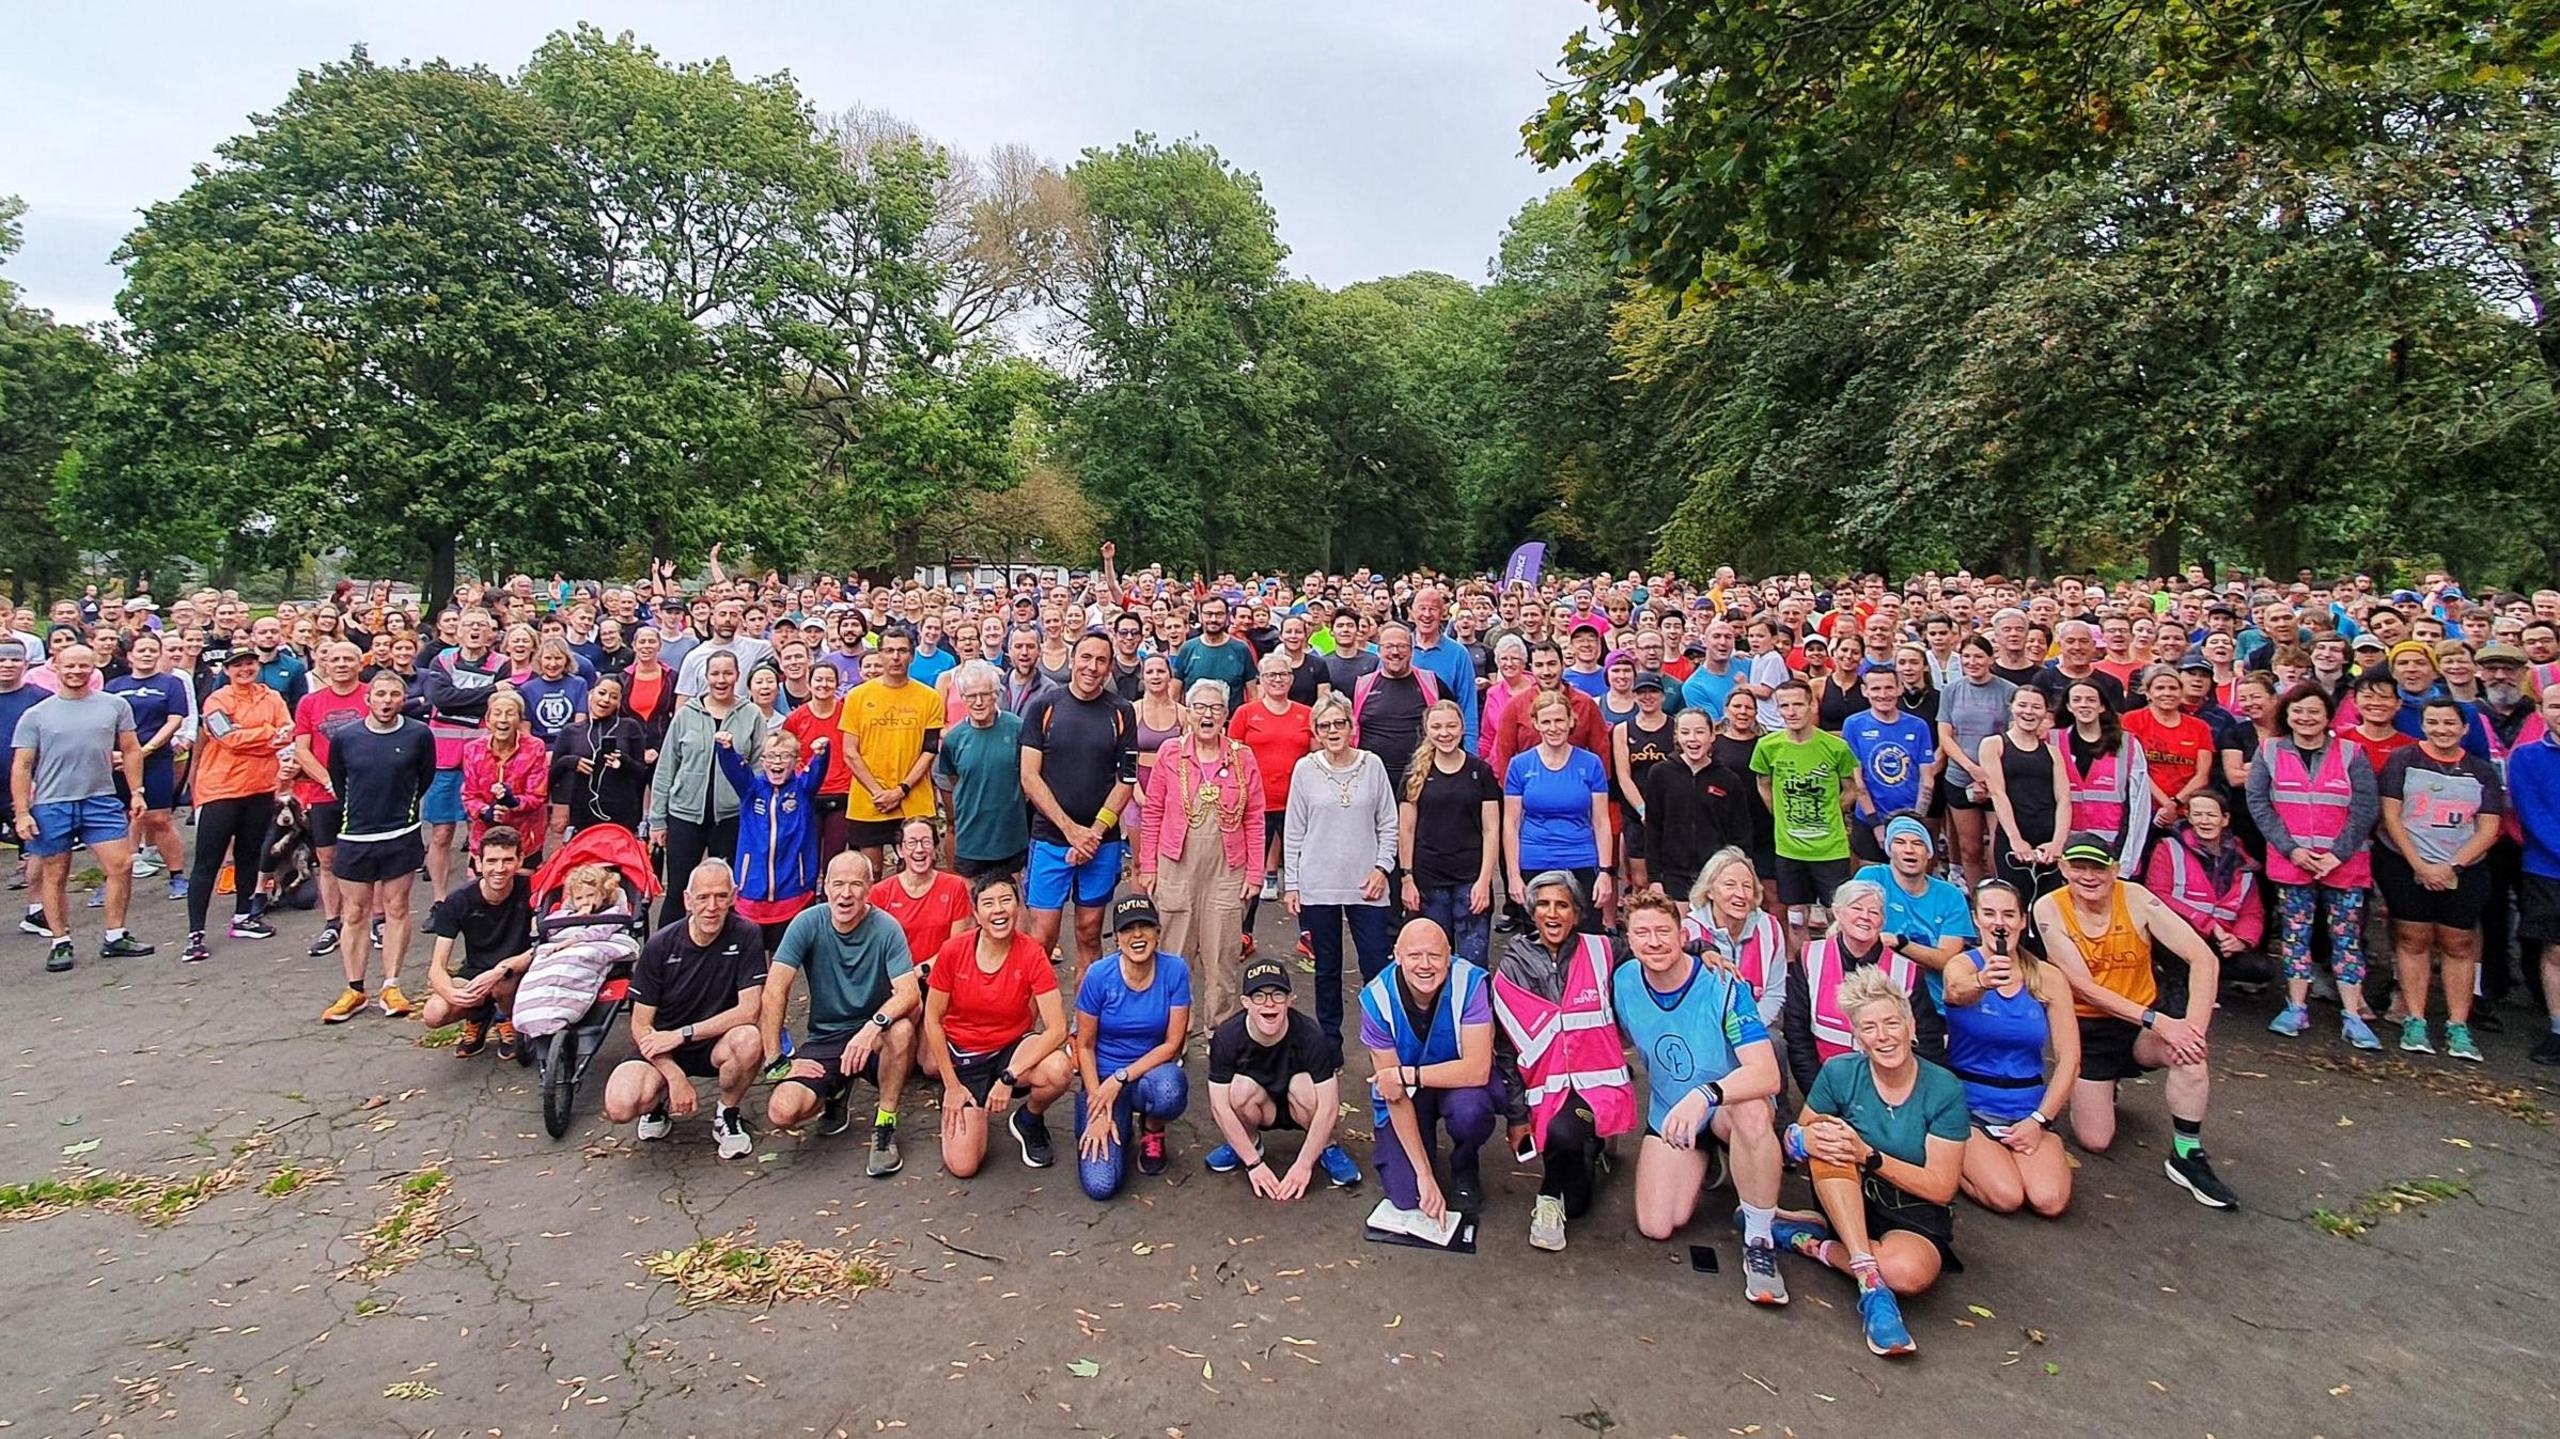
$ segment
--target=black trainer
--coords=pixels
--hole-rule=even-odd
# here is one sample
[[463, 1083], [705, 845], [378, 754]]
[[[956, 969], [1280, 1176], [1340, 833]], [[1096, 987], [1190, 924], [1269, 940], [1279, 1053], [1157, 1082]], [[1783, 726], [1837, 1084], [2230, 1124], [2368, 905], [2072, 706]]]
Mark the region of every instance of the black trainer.
[[315, 937], [306, 952], [309, 957], [323, 957], [337, 952], [340, 947], [342, 932], [337, 922], [329, 922]]
[[106, 940], [101, 947], [101, 956], [109, 958], [144, 957], [156, 953], [156, 946], [136, 940], [129, 933]]
[[1044, 1122], [1025, 1107], [1015, 1112], [1010, 1125], [1020, 1147], [1024, 1163], [1030, 1168], [1043, 1169], [1053, 1166], [1055, 1159], [1051, 1138]]
[[824, 1100], [818, 1133], [825, 1136], [841, 1135], [849, 1128], [851, 1120], [850, 1109], [852, 1091], [849, 1085]]
[[1453, 1164], [1447, 1200], [1448, 1209], [1455, 1212], [1472, 1215], [1479, 1213], [1482, 1205], [1482, 1185], [1478, 1166], [1472, 1162], [1462, 1167]]
[[66, 937], [56, 940], [51, 947], [46, 963], [46, 970], [51, 973], [67, 972], [74, 968], [75, 960], [72, 942]]
[[2198, 1148], [2184, 1156], [2172, 1155], [2165, 1161], [2164, 1170], [2170, 1179], [2188, 1192], [2199, 1204], [2218, 1209], [2233, 1209], [2237, 1204], [2237, 1195], [2214, 1173], [2205, 1149]]
[[2546, 1032], [2541, 1040], [2528, 1056], [2532, 1063], [2547, 1066], [2560, 1066], [2560, 1033]]

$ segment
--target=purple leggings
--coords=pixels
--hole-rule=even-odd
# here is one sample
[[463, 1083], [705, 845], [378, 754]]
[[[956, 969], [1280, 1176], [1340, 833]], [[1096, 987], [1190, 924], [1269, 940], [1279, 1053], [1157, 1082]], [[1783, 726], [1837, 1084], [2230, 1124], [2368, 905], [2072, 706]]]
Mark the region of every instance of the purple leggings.
[[[1423, 1089], [1413, 1096], [1415, 1115], [1426, 1152], [1436, 1147], [1436, 1129], [1445, 1123], [1451, 1143], [1450, 1167], [1453, 1174], [1471, 1169], [1481, 1148], [1492, 1136], [1504, 1104], [1497, 1088], [1489, 1084], [1453, 1090]], [[1410, 1209], [1418, 1206], [1418, 1177], [1390, 1122], [1377, 1124], [1375, 1160], [1387, 1197], [1400, 1208]]]

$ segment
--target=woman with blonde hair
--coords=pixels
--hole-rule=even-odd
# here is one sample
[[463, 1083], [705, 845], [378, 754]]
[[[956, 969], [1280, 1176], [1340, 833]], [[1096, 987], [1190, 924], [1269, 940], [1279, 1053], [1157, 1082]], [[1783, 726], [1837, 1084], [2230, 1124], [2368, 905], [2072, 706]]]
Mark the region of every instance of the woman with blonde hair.
[[1404, 876], [1401, 899], [1406, 910], [1436, 921], [1451, 940], [1453, 952], [1479, 967], [1488, 966], [1495, 871], [1500, 857], [1502, 786], [1488, 763], [1464, 747], [1464, 714], [1455, 702], [1445, 698], [1428, 705], [1422, 720], [1423, 740], [1407, 767], [1399, 806], [1398, 858]]
[[1311, 722], [1318, 749], [1299, 761], [1292, 775], [1283, 835], [1285, 900], [1309, 944], [1316, 968], [1316, 1016], [1337, 1064], [1342, 1051], [1342, 964], [1344, 928], [1347, 924], [1364, 984], [1386, 969], [1390, 958], [1389, 878], [1398, 860], [1397, 804], [1382, 760], [1351, 743], [1352, 710], [1349, 700], [1338, 692], [1325, 695], [1312, 709]]

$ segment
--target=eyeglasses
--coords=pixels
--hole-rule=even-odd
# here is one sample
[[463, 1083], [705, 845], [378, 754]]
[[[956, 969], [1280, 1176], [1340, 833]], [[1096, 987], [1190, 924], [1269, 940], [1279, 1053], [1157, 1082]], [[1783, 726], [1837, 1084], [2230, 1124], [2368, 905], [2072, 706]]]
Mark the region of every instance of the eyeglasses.
[[1313, 725], [1314, 730], [1321, 732], [1344, 730], [1348, 728], [1347, 722], [1340, 720], [1319, 721]]

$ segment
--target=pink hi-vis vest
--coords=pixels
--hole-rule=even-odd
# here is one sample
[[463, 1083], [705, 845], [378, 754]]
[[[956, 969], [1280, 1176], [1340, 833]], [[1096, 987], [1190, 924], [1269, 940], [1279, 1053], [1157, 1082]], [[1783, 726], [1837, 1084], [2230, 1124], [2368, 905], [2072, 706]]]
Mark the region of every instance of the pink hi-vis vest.
[[[2275, 745], [2271, 758], [2272, 785], [2270, 792], [2271, 805], [2299, 847], [2328, 850], [2346, 826], [2353, 795], [2345, 744], [2334, 740], [2324, 748], [2317, 775], [2307, 774], [2298, 750], [2290, 743]], [[2370, 850], [2349, 857], [2326, 877], [2316, 881], [2270, 843], [2266, 859], [2270, 877], [2278, 883], [2293, 885], [2321, 884], [2336, 889], [2361, 889], [2370, 884]]]
[[1729, 941], [1695, 910], [1684, 918], [1684, 934], [1688, 940], [1715, 948], [1733, 966], [1736, 973], [1751, 988], [1764, 1023], [1775, 1024], [1783, 1005], [1788, 979], [1788, 966], [1775, 919], [1764, 910], [1754, 909], [1739, 941]]
[[2083, 773], [2076, 762], [2073, 745], [2066, 740], [2060, 747], [2068, 779], [2073, 829], [2101, 832], [2112, 845], [2123, 836], [2126, 806], [2121, 748], [2105, 752]]
[[[2243, 906], [2252, 903], [2253, 871], [2244, 863], [2235, 867], [2233, 885], [2227, 894], [2216, 894], [2206, 867], [2194, 860], [2183, 842], [2173, 836], [2162, 841], [2169, 877], [2168, 892], [2160, 897], [2174, 910], [2194, 924], [2200, 919], [2229, 929], [2238, 920]], [[2209, 927], [2199, 922], [2198, 929]]]
[[[1855, 1050], [1854, 1033], [1839, 1006], [1838, 992], [1844, 974], [1838, 940], [1825, 936], [1806, 945], [1803, 962], [1808, 976], [1811, 1022], [1820, 1058], [1826, 1061]], [[1916, 967], [1908, 957], [1887, 945], [1875, 964], [1908, 993], [1916, 984]]]
[[1536, 1142], [1543, 1149], [1550, 1120], [1574, 1091], [1591, 1107], [1596, 1132], [1604, 1137], [1633, 1129], [1637, 1110], [1610, 999], [1610, 950], [1606, 938], [1585, 935], [1566, 964], [1561, 1004], [1549, 1001], [1497, 972], [1493, 981], [1493, 1001], [1497, 1016], [1516, 1047]]

